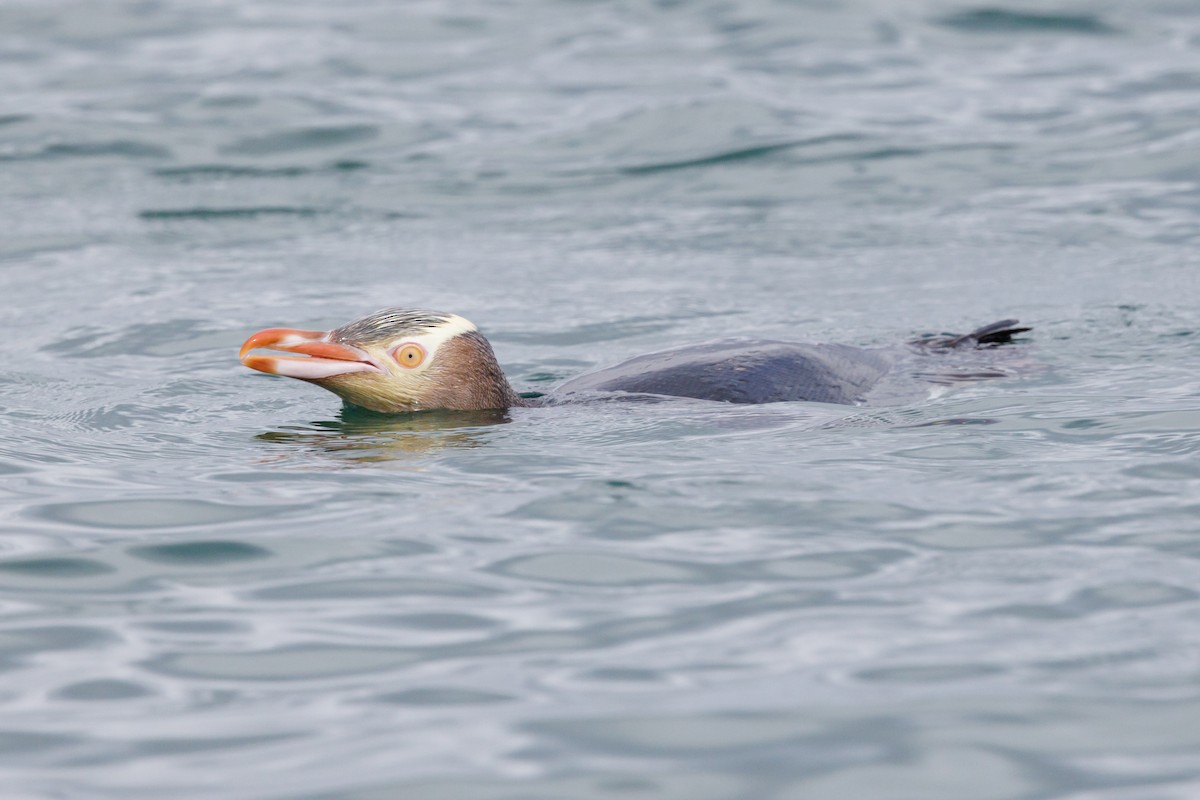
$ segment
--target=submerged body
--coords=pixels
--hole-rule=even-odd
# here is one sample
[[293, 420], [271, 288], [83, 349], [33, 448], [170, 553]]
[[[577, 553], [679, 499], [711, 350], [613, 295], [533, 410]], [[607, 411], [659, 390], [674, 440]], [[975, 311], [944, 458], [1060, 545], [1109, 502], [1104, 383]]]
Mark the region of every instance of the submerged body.
[[735, 403], [755, 404], [798, 400], [840, 404], [862, 403], [866, 393], [889, 371], [894, 359], [883, 351], [840, 345], [792, 343], [779, 341], [746, 341], [702, 344], [637, 357], [616, 366], [571, 379], [558, 388], [555, 392], [623, 392], [685, 397]]
[[[502, 373], [489, 343], [469, 321], [455, 315], [420, 310], [388, 309], [328, 332], [276, 328], [257, 332], [242, 346], [241, 361], [252, 369], [313, 382], [339, 395], [348, 403], [382, 413], [400, 413], [436, 409], [469, 410], [495, 409], [533, 404], [516, 393]], [[962, 336], [931, 337], [888, 348], [864, 348], [845, 345], [758, 341], [721, 342], [685, 347], [637, 357], [620, 364], [569, 380], [556, 389], [553, 396], [618, 393], [673, 396], [734, 403], [800, 401], [860, 405], [905, 355], [971, 350], [1009, 342], [1013, 335], [1029, 329], [1016, 327], [1017, 320], [1004, 320]], [[260, 348], [299, 353], [300, 357], [254, 354]], [[971, 379], [998, 377], [1004, 373], [970, 372]], [[944, 382], [930, 375], [929, 382]]]

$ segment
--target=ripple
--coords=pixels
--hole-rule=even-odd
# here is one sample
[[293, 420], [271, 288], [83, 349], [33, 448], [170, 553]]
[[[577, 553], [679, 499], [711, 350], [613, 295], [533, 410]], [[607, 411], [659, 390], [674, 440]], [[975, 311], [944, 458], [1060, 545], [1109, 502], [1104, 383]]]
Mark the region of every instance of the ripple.
[[266, 216], [310, 217], [323, 213], [322, 209], [313, 207], [293, 206], [248, 206], [244, 207], [198, 207], [174, 209], [153, 209], [140, 211], [138, 216], [146, 220], [175, 221], [211, 221], [253, 219]]
[[683, 169], [700, 168], [748, 160], [761, 159], [783, 151], [795, 148], [804, 144], [796, 142], [773, 143], [729, 150], [711, 155], [676, 161], [670, 161], [625, 167], [619, 171], [627, 175], [646, 175]]
[[389, 671], [410, 664], [417, 656], [398, 649], [349, 646], [331, 646], [315, 644], [244, 653], [181, 653], [153, 659], [144, 665], [149, 670], [170, 676], [222, 680], [267, 681], [297, 681], [339, 677]]
[[112, 156], [129, 159], [158, 159], [171, 157], [171, 153], [167, 148], [143, 142], [119, 140], [107, 142], [62, 143], [46, 145], [36, 152], [16, 155], [7, 155], [0, 152], [0, 161], [47, 159], [95, 158]]
[[128, 551], [133, 556], [150, 562], [196, 566], [222, 566], [226, 564], [272, 557], [273, 553], [263, 548], [239, 542], [213, 540], [160, 545], [131, 547]]
[[71, 684], [55, 691], [53, 697], [73, 701], [117, 701], [128, 700], [151, 695], [151, 691], [142, 685], [131, 681], [111, 679], [97, 679]]
[[936, 21], [942, 26], [970, 33], [1066, 33], [1100, 35], [1111, 35], [1119, 32], [1093, 14], [1069, 14], [1039, 13], [1000, 8], [980, 8], [972, 10], [966, 10], [941, 17]]
[[150, 756], [162, 756], [176, 754], [206, 753], [215, 751], [228, 750], [239, 753], [257, 745], [269, 745], [300, 738], [298, 734], [283, 733], [246, 736], [239, 735], [218, 737], [177, 737], [136, 740], [134, 744], [137, 752]]
[[876, 549], [872, 550], [826, 553], [799, 556], [763, 562], [762, 570], [765, 574], [782, 578], [813, 580], [827, 580], [857, 578], [872, 574], [893, 564], [912, 557], [908, 551], [896, 549]]
[[28, 467], [8, 461], [0, 460], [0, 475], [11, 475], [25, 473], [31, 471]]
[[897, 538], [910, 541], [925, 547], [952, 550], [994, 549], [1013, 548], [1053, 542], [1062, 539], [1084, 527], [1077, 519], [1050, 520], [1030, 520], [1019, 526], [1000, 521], [928, 523], [922, 529], [897, 534]]
[[[179, 318], [161, 322], [136, 323], [117, 329], [104, 330], [90, 327], [69, 329], [68, 335], [43, 346], [40, 351], [70, 358], [99, 358], [117, 355], [175, 356], [194, 352], [200, 348], [225, 346], [238, 337], [212, 328], [210, 323], [203, 320], [188, 318]], [[120, 403], [116, 408], [127, 409], [133, 406]]]
[[1134, 664], [1150, 662], [1159, 655], [1158, 651], [1147, 649], [1127, 650], [1105, 650], [1068, 658], [1049, 659], [1033, 662], [1031, 666], [1054, 672], [1067, 672], [1096, 669], [1111, 673], [1111, 671], [1123, 664]]
[[880, 668], [860, 671], [855, 674], [861, 680], [874, 683], [938, 684], [950, 681], [964, 680], [1000, 674], [1003, 670], [998, 666], [986, 664], [925, 664]]
[[117, 641], [118, 637], [110, 631], [94, 627], [58, 625], [26, 628], [11, 628], [0, 630], [0, 649], [6, 655], [29, 655], [52, 651], [91, 649], [97, 649]]
[[1000, 606], [977, 613], [987, 616], [1008, 616], [1026, 619], [1053, 620], [1076, 619], [1117, 609], [1147, 607], [1195, 601], [1200, 594], [1187, 588], [1155, 582], [1121, 582], [1082, 590], [1062, 602], [1046, 604], [1014, 604]]
[[143, 623], [140, 627], [149, 630], [168, 633], [183, 636], [206, 637], [214, 635], [233, 634], [249, 632], [252, 628], [244, 622], [230, 620], [210, 619], [172, 619], [168, 620]]
[[687, 568], [682, 564], [593, 553], [577, 552], [520, 557], [494, 565], [490, 569], [498, 573], [518, 577], [573, 584], [623, 586], [670, 582], [702, 582], [706, 571]]
[[71, 735], [45, 733], [32, 730], [15, 730], [10, 728], [5, 730], [0, 730], [0, 761], [15, 766], [27, 767], [31, 763], [42, 763], [55, 757], [57, 751], [77, 746], [85, 741], [83, 737]]
[[789, 589], [759, 594], [752, 597], [724, 602], [695, 605], [672, 612], [616, 618], [572, 629], [522, 630], [495, 637], [486, 641], [447, 645], [431, 651], [430, 656], [458, 655], [464, 652], [501, 654], [507, 653], [564, 652], [609, 648], [637, 641], [644, 641], [691, 632], [711, 630], [731, 622], [783, 611], [794, 612], [804, 608], [829, 607], [835, 603], [836, 597], [830, 592]]
[[1200, 478], [1200, 464], [1196, 463], [1194, 459], [1186, 460], [1162, 461], [1143, 463], [1127, 468], [1124, 472], [1131, 477], [1146, 478], [1161, 481], [1195, 481]]
[[[532, 343], [563, 346], [611, 341], [638, 336], [642, 336], [671, 329], [671, 321], [658, 317], [632, 317], [605, 322], [580, 324], [563, 330], [551, 331], [540, 330], [534, 331], [505, 331], [497, 333], [493, 338], [497, 341], [508, 341], [520, 343]], [[566, 361], [565, 365], [570, 366], [578, 363], [582, 366], [589, 366], [587, 363]]]
[[377, 598], [413, 596], [480, 598], [495, 595], [496, 591], [481, 586], [455, 581], [441, 580], [422, 577], [388, 579], [371, 578], [319, 581], [307, 581], [259, 590], [252, 594], [255, 599], [275, 601], [306, 601], [321, 599]]
[[266, 506], [234, 506], [209, 501], [178, 499], [145, 499], [139, 500], [86, 501], [48, 504], [35, 507], [29, 514], [37, 518], [86, 527], [110, 529], [143, 529], [172, 528], [211, 525], [271, 517], [281, 513], [280, 507]]
[[911, 556], [907, 551], [895, 549], [821, 553], [759, 561], [728, 562], [717, 564], [658, 559], [650, 559], [591, 552], [559, 552], [517, 557], [491, 565], [487, 571], [519, 578], [575, 585], [614, 586], [634, 586], [677, 583], [710, 584], [733, 582], [779, 580], [831, 580], [864, 577]]
[[[834, 151], [807, 157], [790, 157], [789, 162], [790, 166], [835, 164], [841, 162], [852, 162], [856, 163], [920, 157], [931, 155], [974, 151], [1001, 151], [1010, 149], [1009, 145], [998, 143], [944, 145], [936, 148], [880, 146]], [[708, 156], [625, 167], [618, 170], [623, 174], [634, 176], [688, 169], [701, 168], [748, 161], [762, 160], [810, 145], [807, 141], [737, 149]], [[819, 143], [847, 141], [853, 141], [858, 137], [824, 137]], [[968, 376], [963, 380], [969, 380], [972, 376]]]
[[714, 714], [710, 716], [627, 716], [604, 719], [583, 719], [530, 723], [527, 729], [541, 736], [561, 741], [568, 740], [588, 750], [627, 756], [636, 754], [643, 757], [674, 757], [721, 752], [735, 752], [789, 745], [797, 758], [806, 762], [844, 746], [821, 721], [807, 721], [798, 715], [776, 714]]
[[799, 784], [802, 795], [833, 798], [870, 797], [878, 792], [879, 787], [887, 787], [885, 797], [918, 798], [922, 800], [958, 800], [969, 797], [973, 800], [1005, 800], [1036, 795], [1041, 790], [1033, 778], [1035, 765], [1044, 769], [1045, 760], [1024, 758], [1019, 754], [955, 744], [940, 744], [936, 747], [922, 746], [915, 752], [906, 747], [898, 751], [906, 753], [871, 764], [865, 764], [854, 770], [843, 770], [816, 776]]
[[584, 680], [604, 683], [637, 684], [660, 684], [665, 682], [666, 676], [662, 671], [642, 668], [622, 667], [606, 667], [582, 671], [577, 677]]
[[[764, 103], [733, 96], [719, 96], [672, 104], [655, 104], [622, 114], [616, 118], [594, 122], [586, 130], [572, 130], [541, 142], [536, 152], [542, 156], [557, 154], [575, 170], [598, 169], [609, 172], [612, 164], [625, 164], [629, 168], [651, 173], [707, 163], [719, 164], [725, 161], [761, 160], [780, 147], [785, 149], [803, 144], [805, 140], [796, 140], [794, 127], [788, 124], [788, 115]], [[826, 142], [826, 137], [814, 137], [809, 141]]]
[[499, 703], [510, 702], [515, 699], [509, 695], [448, 687], [423, 687], [419, 688], [380, 694], [373, 697], [370, 701], [394, 705], [422, 707], [439, 706], [489, 705]]
[[379, 128], [373, 125], [351, 125], [303, 128], [282, 131], [266, 135], [241, 138], [220, 148], [220, 152], [239, 155], [258, 156], [343, 146], [362, 142], [377, 138], [380, 134]]
[[470, 614], [439, 612], [416, 614], [376, 615], [357, 617], [352, 620], [358, 624], [394, 628], [404, 628], [413, 630], [453, 632], [492, 629], [500, 624], [496, 619]]
[[352, 791], [314, 796], [313, 800], [392, 800], [401, 794], [406, 800], [446, 800], [450, 798], [470, 798], [474, 800], [512, 800], [515, 796], [525, 800], [561, 800], [567, 798], [587, 800], [729, 800], [752, 797], [760, 785], [760, 781], [708, 770], [703, 767], [690, 767], [679, 773], [639, 770], [572, 770], [571, 774], [499, 781], [493, 779], [449, 778], [425, 781], [394, 781]]
[[1105, 610], [1148, 607], [1196, 600], [1200, 594], [1191, 589], [1152, 581], [1123, 581], [1081, 591], [1076, 595], [1075, 602], [1082, 607], [1097, 610]]
[[40, 557], [0, 561], [0, 571], [31, 577], [50, 579], [68, 579], [87, 578], [114, 573], [114, 568], [102, 562], [84, 558], [50, 557]]
[[183, 182], [222, 181], [232, 179], [257, 179], [296, 178], [319, 174], [323, 172], [347, 172], [363, 170], [369, 168], [370, 164], [364, 161], [340, 160], [321, 167], [294, 166], [280, 167], [260, 167], [232, 164], [202, 164], [189, 166], [155, 169], [154, 174], [160, 177], [174, 179]]

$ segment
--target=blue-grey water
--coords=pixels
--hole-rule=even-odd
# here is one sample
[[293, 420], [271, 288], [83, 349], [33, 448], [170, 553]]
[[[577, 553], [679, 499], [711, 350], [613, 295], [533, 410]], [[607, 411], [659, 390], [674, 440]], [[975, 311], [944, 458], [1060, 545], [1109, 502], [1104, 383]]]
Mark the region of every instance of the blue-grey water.
[[[1183, 0], [659, 2], [4, 0], [0, 19], [0, 796], [18, 798], [440, 798], [808, 798], [1156, 800], [1200, 798], [1200, 6]], [[789, 403], [755, 407], [689, 401], [515, 409], [502, 421], [441, 414], [384, 419], [344, 413], [331, 393], [241, 368], [235, 350], [250, 332], [273, 325], [326, 329], [390, 304], [459, 312], [482, 326], [518, 389], [539, 392], [588, 369], [672, 345], [742, 336], [875, 344], [1017, 316], [1034, 326], [1010, 379], [978, 383], [907, 405], [865, 408]]]

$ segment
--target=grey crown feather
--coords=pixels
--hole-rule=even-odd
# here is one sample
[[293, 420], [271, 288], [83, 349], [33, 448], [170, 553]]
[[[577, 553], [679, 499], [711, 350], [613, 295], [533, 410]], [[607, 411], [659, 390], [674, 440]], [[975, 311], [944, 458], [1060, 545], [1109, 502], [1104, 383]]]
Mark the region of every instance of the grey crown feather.
[[422, 309], [388, 308], [376, 312], [332, 331], [330, 335], [330, 341], [346, 343], [363, 343], [384, 340], [400, 336], [420, 334], [436, 328], [448, 321], [452, 315], [446, 313]]

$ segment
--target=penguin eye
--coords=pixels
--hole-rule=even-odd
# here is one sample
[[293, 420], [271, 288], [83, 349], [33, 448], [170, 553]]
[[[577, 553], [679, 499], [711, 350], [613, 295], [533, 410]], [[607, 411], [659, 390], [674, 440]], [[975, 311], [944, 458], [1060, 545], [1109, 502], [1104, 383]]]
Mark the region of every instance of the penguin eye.
[[415, 343], [407, 343], [396, 348], [393, 352], [393, 356], [400, 365], [407, 368], [415, 368], [421, 365], [425, 359], [426, 355], [424, 348]]

